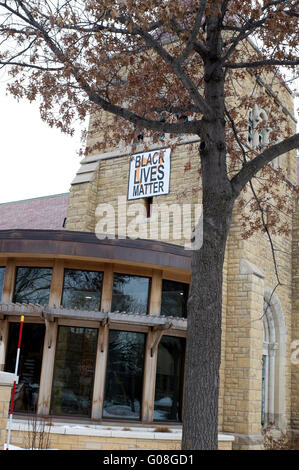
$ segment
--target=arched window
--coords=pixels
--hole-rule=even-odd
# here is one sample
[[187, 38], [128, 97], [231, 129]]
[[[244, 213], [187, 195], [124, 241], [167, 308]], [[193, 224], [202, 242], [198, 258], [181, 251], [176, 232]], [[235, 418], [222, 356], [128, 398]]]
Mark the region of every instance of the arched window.
[[[257, 147], [261, 150], [264, 146], [268, 144], [269, 140], [270, 128], [266, 124], [268, 121], [268, 116], [265, 110], [260, 108], [256, 105], [249, 111], [248, 116], [248, 141], [249, 145], [253, 147]], [[263, 121], [263, 127], [259, 126]]]
[[275, 294], [271, 296], [270, 289], [265, 298], [263, 324], [263, 337], [262, 360], [262, 411], [261, 422], [263, 426], [273, 423], [284, 430], [286, 424], [285, 417], [285, 348], [286, 336], [285, 325], [281, 307], [278, 298]]

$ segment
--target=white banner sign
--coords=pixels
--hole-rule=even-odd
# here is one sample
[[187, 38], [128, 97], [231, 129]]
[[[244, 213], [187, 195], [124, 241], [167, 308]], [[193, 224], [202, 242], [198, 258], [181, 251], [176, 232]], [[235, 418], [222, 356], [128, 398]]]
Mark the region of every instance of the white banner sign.
[[170, 149], [162, 149], [149, 152], [136, 154], [131, 156], [128, 189], [128, 200], [136, 199], [155, 196], [164, 195], [169, 193], [170, 167]]

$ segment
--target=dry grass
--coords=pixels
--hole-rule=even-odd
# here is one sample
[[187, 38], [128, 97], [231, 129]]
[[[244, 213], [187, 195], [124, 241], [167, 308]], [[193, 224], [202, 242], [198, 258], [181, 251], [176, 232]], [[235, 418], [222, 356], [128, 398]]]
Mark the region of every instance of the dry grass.
[[290, 438], [286, 432], [284, 432], [272, 423], [265, 427], [263, 431], [264, 441], [264, 450], [299, 450], [299, 437]]
[[155, 428], [154, 431], [155, 432], [160, 432], [169, 433], [173, 431], [169, 428], [170, 427], [165, 426], [159, 426]]
[[31, 450], [36, 449], [40, 450], [41, 449], [48, 449], [50, 444], [50, 428], [52, 425], [52, 423], [43, 418], [33, 415], [28, 418], [28, 430], [24, 439], [24, 444], [26, 449], [30, 449]]

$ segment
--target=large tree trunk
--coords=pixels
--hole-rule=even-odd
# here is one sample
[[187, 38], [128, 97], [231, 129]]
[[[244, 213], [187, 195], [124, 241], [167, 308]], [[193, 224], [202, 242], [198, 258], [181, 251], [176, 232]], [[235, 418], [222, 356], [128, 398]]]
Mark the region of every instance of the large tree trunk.
[[218, 420], [219, 371], [221, 359], [221, 323], [223, 267], [226, 241], [230, 223], [233, 205], [233, 200], [222, 197], [218, 192], [204, 202], [203, 237], [203, 244], [200, 250], [194, 251], [192, 262], [191, 291], [188, 306], [188, 321], [184, 402], [184, 409], [182, 450], [217, 449]]
[[188, 319], [184, 405], [182, 449], [187, 450], [218, 449], [218, 415], [219, 371], [221, 359], [221, 331], [223, 267], [226, 243], [231, 220], [233, 206], [236, 195], [233, 193], [231, 184], [228, 178], [226, 166], [226, 145], [224, 87], [225, 79], [220, 59], [222, 52], [222, 40], [219, 31], [220, 12], [216, 3], [214, 14], [207, 18], [206, 30], [209, 55], [204, 61], [205, 100], [213, 111], [213, 118], [203, 117], [199, 134], [201, 139], [200, 152], [202, 176], [203, 232], [203, 246], [198, 250], [193, 252], [190, 295], [188, 306]]
[[[200, 152], [202, 173], [203, 235], [203, 243], [200, 249], [193, 252], [190, 296], [188, 304], [188, 320], [186, 366], [186, 375], [184, 399], [183, 449], [217, 449], [219, 374], [221, 358], [221, 324], [223, 267], [226, 243], [231, 220], [233, 206], [235, 198], [226, 170], [226, 152], [223, 90], [224, 82], [222, 70], [217, 70], [206, 84], [206, 97], [215, 113], [215, 118], [211, 121], [203, 119], [202, 123]], [[212, 64], [207, 64], [208, 71]]]

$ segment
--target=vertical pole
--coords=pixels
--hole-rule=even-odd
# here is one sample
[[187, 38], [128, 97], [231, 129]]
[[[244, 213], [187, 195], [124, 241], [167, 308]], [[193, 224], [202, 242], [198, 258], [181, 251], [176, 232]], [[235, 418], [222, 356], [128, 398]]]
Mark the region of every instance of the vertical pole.
[[11, 403], [9, 416], [8, 429], [8, 433], [6, 450], [9, 450], [10, 436], [12, 419], [14, 404], [15, 393], [17, 376], [18, 370], [19, 360], [20, 354], [20, 350], [22, 334], [24, 320], [24, 316], [21, 316], [18, 344], [15, 368], [15, 376], [13, 385]]

